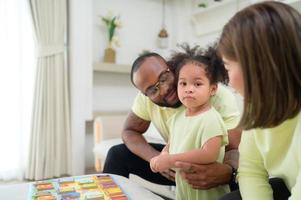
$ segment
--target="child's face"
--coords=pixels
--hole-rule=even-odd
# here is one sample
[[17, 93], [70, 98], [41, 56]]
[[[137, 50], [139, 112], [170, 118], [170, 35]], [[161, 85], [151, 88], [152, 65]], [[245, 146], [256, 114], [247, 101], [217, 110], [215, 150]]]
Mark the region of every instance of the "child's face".
[[182, 67], [182, 68], [179, 73], [178, 88], [178, 94], [179, 98], [182, 103], [186, 108], [195, 109], [197, 110], [203, 108], [203, 106], [208, 104], [209, 106], [209, 100], [211, 96], [215, 94], [217, 88], [217, 84], [210, 85], [210, 82], [208, 78], [204, 69], [204, 67], [195, 65], [196, 64], [187, 64]]
[[240, 64], [238, 62], [234, 61], [228, 59], [223, 56], [223, 59], [224, 65], [228, 73], [229, 79], [229, 85], [232, 87], [243, 96], [244, 94], [244, 86], [243, 77]]

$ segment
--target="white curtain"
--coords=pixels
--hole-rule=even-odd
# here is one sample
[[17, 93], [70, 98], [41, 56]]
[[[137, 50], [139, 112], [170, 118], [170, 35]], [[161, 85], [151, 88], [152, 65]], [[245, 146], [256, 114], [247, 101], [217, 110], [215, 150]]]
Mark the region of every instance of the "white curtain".
[[1, 93], [0, 104], [0, 174], [0, 180], [18, 179], [22, 179], [24, 172], [28, 147], [28, 138], [30, 130], [30, 123], [32, 108], [32, 104], [34, 84], [35, 65], [34, 44], [32, 26], [30, 22], [29, 8], [26, 0], [0, 0], [0, 64], [1, 68], [0, 79], [0, 89]]
[[33, 119], [30, 142], [30, 153], [25, 178], [32, 180], [38, 180], [47, 178], [58, 177], [62, 175], [71, 174], [71, 146], [70, 123], [68, 82], [67, 69], [65, 61], [65, 47], [64, 47], [66, 36], [66, 19], [67, 11], [66, 0], [29, 0], [33, 20], [38, 51], [36, 82], [34, 101]]

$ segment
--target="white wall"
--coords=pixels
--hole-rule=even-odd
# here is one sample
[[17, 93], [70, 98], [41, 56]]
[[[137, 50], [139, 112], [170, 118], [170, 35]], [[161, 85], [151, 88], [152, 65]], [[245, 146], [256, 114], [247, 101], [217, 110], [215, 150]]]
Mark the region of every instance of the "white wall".
[[[116, 63], [131, 65], [143, 50], [153, 51], [165, 56], [169, 54], [170, 49], [174, 48], [177, 38], [177, 31], [175, 28], [177, 24], [176, 16], [174, 9], [176, 7], [176, 1], [172, 0], [166, 0], [166, 25], [169, 36], [169, 49], [159, 49], [157, 46], [157, 36], [161, 28], [162, 20], [162, 0], [127, 0], [126, 3], [122, 0], [112, 0], [108, 1], [104, 0], [94, 0], [93, 3], [92, 17], [93, 22], [92, 26], [93, 32], [93, 62], [102, 62], [103, 58], [104, 50], [107, 46], [108, 42], [106, 28], [100, 17], [107, 15], [108, 11], [112, 11], [116, 15], [120, 14], [120, 19], [122, 23], [122, 28], [117, 30], [117, 34], [120, 40], [121, 46], [116, 49]], [[129, 75], [125, 74], [101, 73], [94, 73], [93, 104], [93, 111], [115, 111], [122, 110], [120, 111], [130, 110], [132, 103], [137, 91], [131, 84]]]
[[79, 175], [84, 173], [85, 165], [85, 121], [92, 117], [92, 61], [91, 30], [92, 18], [91, 16], [92, 0], [69, 0], [69, 49], [70, 57], [69, 61], [70, 71], [70, 85], [71, 107], [71, 122], [72, 144], [72, 171], [73, 175]]
[[130, 75], [128, 74], [101, 73], [100, 73], [98, 72], [94, 74], [93, 102], [94, 111], [101, 112], [101, 111], [105, 112], [112, 111], [129, 111], [133, 102], [134, 98], [137, 93], [136, 88], [131, 84], [130, 79]]
[[157, 34], [161, 28], [162, 16], [162, 0], [127, 0], [126, 3], [122, 0], [87, 0], [83, 1], [79, 0], [70, 0], [70, 39], [71, 99], [72, 121], [73, 157], [74, 174], [82, 174], [84, 170], [85, 151], [91, 158], [86, 158], [86, 162], [92, 163], [91, 144], [92, 137], [85, 134], [85, 122], [92, 118], [93, 111], [122, 111], [129, 110], [131, 106], [137, 90], [131, 85], [129, 74], [124, 74], [102, 73], [97, 72], [93, 75], [92, 68], [93, 62], [102, 62], [104, 49], [107, 47], [107, 37], [105, 27], [99, 16], [104, 15], [110, 10], [120, 15], [123, 27], [117, 31], [121, 42], [121, 47], [117, 49], [117, 63], [122, 64], [131, 64], [138, 55], [144, 50], [154, 51], [168, 58], [171, 49], [175, 49], [177, 43], [187, 42], [191, 44], [199, 43], [204, 46], [208, 38], [202, 37], [197, 37], [191, 22], [191, 16], [193, 1], [171, 0], [166, 0], [166, 25], [169, 36], [169, 49], [159, 49], [156, 44]]
[[178, 1], [174, 1], [174, 4], [172, 10], [173, 10], [172, 14], [174, 30], [174, 34], [177, 34], [177, 39], [175, 42], [176, 44], [180, 44], [184, 42], [192, 45], [196, 44], [197, 39], [192, 25], [191, 18], [192, 8], [194, 0], [182, 1], [184, 0], [176, 0]]
[[[162, 0], [109, 0], [111, 1], [103, 0], [93, 0], [93, 61], [102, 61], [104, 49], [107, 47], [107, 33], [104, 24], [99, 17], [107, 14], [110, 9], [114, 14], [119, 14], [123, 27], [117, 30], [121, 43], [121, 47], [116, 49], [117, 51], [117, 63], [126, 64], [131, 64], [136, 57], [144, 50], [154, 51], [166, 54], [167, 50], [157, 49], [156, 42], [157, 36], [161, 28], [162, 6]], [[167, 30], [170, 35], [170, 44], [172, 44], [176, 35], [172, 32], [173, 28], [172, 19], [173, 17], [171, 7], [174, 1], [166, 0], [166, 22]]]
[[86, 162], [91, 163], [92, 156], [91, 151], [92, 137], [85, 134], [85, 122], [92, 118], [93, 111], [122, 111], [129, 110], [137, 90], [131, 85], [129, 75], [125, 74], [101, 73], [97, 72], [93, 74], [92, 66], [94, 62], [101, 62], [104, 50], [107, 46], [107, 37], [104, 25], [98, 16], [106, 15], [109, 10], [120, 15], [123, 27], [117, 31], [121, 42], [121, 47], [117, 49], [117, 63], [122, 64], [131, 64], [138, 55], [145, 49], [157, 52], [165, 57], [168, 57], [171, 49], [175, 49], [177, 43], [187, 42], [191, 44], [197, 43], [206, 46], [204, 40], [208, 42], [209, 40], [203, 37], [196, 36], [191, 20], [192, 7], [194, 1], [170, 0], [166, 0], [166, 24], [169, 35], [169, 49], [159, 49], [156, 44], [157, 34], [161, 28], [162, 12], [162, 0], [127, 0], [126, 3], [122, 0], [87, 0], [83, 1], [79, 0], [70, 0], [70, 43], [71, 97], [73, 160], [74, 174], [82, 174], [84, 170], [85, 151], [91, 158], [86, 158]]
[[[129, 75], [123, 74], [101, 73], [98, 72], [93, 75], [92, 68], [93, 62], [101, 62], [104, 50], [107, 46], [107, 38], [104, 25], [98, 16], [102, 15], [106, 15], [109, 10], [120, 15], [123, 27], [117, 31], [121, 42], [121, 47], [117, 49], [117, 63], [122, 64], [131, 64], [142, 50], [149, 50], [154, 51], [168, 58], [171, 49], [175, 49], [177, 43], [187, 42], [190, 44], [198, 44], [204, 47], [218, 37], [224, 24], [237, 10], [236, 0], [230, 0], [233, 3], [220, 8], [216, 11], [199, 15], [198, 26], [196, 27], [192, 25], [192, 14], [199, 10], [195, 6], [198, 0], [166, 0], [166, 24], [169, 35], [169, 49], [159, 49], [156, 45], [157, 34], [161, 28], [162, 2], [161, 0], [88, 0], [70, 0], [70, 66], [71, 76], [70, 81], [73, 155], [72, 154], [73, 174], [81, 174], [84, 172], [85, 154], [90, 157], [85, 160], [90, 164], [93, 158], [91, 153], [92, 145], [92, 139], [91, 135], [86, 136], [85, 122], [92, 118], [93, 111], [122, 111], [129, 110], [133, 99], [136, 93], [136, 89], [132, 86], [129, 79]], [[239, 0], [239, 9], [253, 1], [251, 0]], [[197, 34], [200, 28], [204, 30], [209, 30], [207, 34]], [[220, 31], [209, 32], [217, 27], [220, 27]], [[228, 0], [223, 0], [222, 3]]]
[[[73, 151], [73, 158], [74, 174], [81, 174], [84, 170], [84, 160], [88, 163], [92, 163], [93, 156], [91, 153], [92, 136], [85, 134], [85, 122], [92, 118], [93, 111], [122, 111], [129, 110], [131, 106], [137, 90], [131, 85], [129, 75], [125, 74], [101, 73], [97, 72], [92, 75], [92, 68], [93, 62], [101, 62], [104, 50], [107, 46], [107, 37], [104, 25], [98, 16], [106, 15], [109, 10], [120, 15], [123, 27], [117, 31], [121, 42], [121, 47], [117, 49], [117, 63], [122, 64], [131, 64], [138, 55], [144, 50], [154, 51], [168, 58], [171, 49], [175, 49], [176, 44], [184, 42], [193, 43], [199, 39], [195, 37], [191, 23], [191, 1], [171, 0], [166, 0], [166, 25], [169, 36], [169, 49], [159, 49], [156, 44], [157, 34], [161, 28], [162, 16], [162, 0], [127, 0], [126, 3], [122, 0], [88, 0], [84, 1], [76, 0], [70, 0], [70, 46], [71, 56], [70, 60], [71, 72], [71, 98]], [[91, 156], [85, 159], [84, 153]]]

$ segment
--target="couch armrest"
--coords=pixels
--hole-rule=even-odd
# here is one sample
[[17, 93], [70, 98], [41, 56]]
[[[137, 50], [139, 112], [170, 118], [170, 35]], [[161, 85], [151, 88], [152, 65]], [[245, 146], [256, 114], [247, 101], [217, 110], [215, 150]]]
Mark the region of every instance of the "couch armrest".
[[120, 112], [122, 113], [118, 113], [108, 114], [96, 117], [94, 121], [95, 141], [97, 143], [101, 142], [103, 140], [111, 139], [116, 138], [120, 138], [124, 123], [126, 119], [127, 115], [127, 113]]
[[[120, 112], [116, 113], [104, 113], [95, 118], [94, 123], [94, 146], [95, 168], [99, 173], [102, 169], [102, 163], [105, 160], [106, 154], [111, 146], [116, 145], [122, 143], [121, 137], [121, 133], [127, 116], [127, 112]], [[151, 124], [144, 136], [148, 142], [159, 143], [165, 144], [163, 139], [157, 131], [155, 127]]]
[[94, 129], [94, 152], [95, 168], [98, 173], [102, 170], [103, 166], [104, 159], [107, 152], [106, 150], [108, 145], [105, 145], [104, 141], [107, 141], [113, 139], [120, 139], [121, 137], [121, 132], [125, 121], [127, 116], [127, 112], [111, 112], [107, 113], [102, 113], [94, 119], [94, 125], [93, 123]]

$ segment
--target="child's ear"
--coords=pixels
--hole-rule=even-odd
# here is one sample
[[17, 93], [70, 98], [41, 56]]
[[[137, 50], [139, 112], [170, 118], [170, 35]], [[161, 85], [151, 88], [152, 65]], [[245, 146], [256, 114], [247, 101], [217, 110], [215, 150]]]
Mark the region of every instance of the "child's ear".
[[218, 84], [213, 84], [209, 87], [211, 87], [211, 91], [210, 92], [211, 96], [214, 96], [215, 95], [218, 88]]

